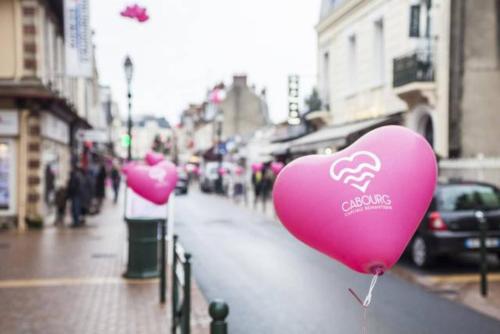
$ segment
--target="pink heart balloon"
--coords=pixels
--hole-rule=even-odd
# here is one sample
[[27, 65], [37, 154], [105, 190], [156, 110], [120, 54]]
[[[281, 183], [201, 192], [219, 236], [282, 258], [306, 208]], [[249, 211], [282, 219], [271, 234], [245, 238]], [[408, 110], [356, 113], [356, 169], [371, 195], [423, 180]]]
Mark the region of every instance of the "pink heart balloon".
[[437, 167], [434, 152], [423, 137], [406, 128], [398, 126], [385, 126], [372, 131], [347, 148], [333, 155], [312, 155], [300, 158], [287, 165], [278, 176], [273, 191], [273, 199], [277, 214], [282, 223], [295, 237], [315, 249], [343, 263], [354, 270], [363, 273], [381, 273], [391, 268], [397, 261], [415, 232], [431, 201], [436, 184]]
[[172, 163], [168, 161], [163, 161], [153, 166], [141, 165], [134, 165], [129, 168], [127, 175], [127, 185], [135, 192], [142, 197], [156, 204], [161, 205], [167, 203], [171, 193], [175, 188], [177, 180], [177, 173], [176, 166]]
[[134, 166], [138, 164], [138, 163], [134, 161], [130, 161], [123, 164], [123, 165], [121, 169], [122, 173], [126, 175], [127, 175], [133, 165]]
[[236, 166], [234, 170], [235, 174], [239, 176], [243, 174], [244, 173], [244, 169], [240, 166]]
[[254, 173], [260, 171], [262, 171], [263, 167], [263, 163], [253, 163], [251, 166], [251, 168]]
[[283, 168], [284, 166], [285, 165], [281, 162], [272, 162], [270, 167], [271, 167], [272, 172], [276, 175], [278, 175]]
[[165, 160], [164, 155], [162, 154], [150, 151], [150, 152], [147, 153], [145, 157], [145, 160], [148, 165], [153, 166], [159, 163], [160, 162]]
[[225, 167], [221, 167], [218, 169], [218, 173], [223, 176], [227, 174], [228, 171], [227, 170]]

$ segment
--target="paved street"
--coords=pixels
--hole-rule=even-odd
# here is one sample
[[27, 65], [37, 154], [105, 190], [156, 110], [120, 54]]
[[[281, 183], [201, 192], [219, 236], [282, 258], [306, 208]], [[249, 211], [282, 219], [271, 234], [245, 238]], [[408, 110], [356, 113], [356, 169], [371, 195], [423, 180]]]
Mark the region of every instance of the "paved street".
[[[364, 297], [371, 278], [353, 272], [339, 264], [299, 243], [278, 224], [263, 215], [241, 206], [236, 206], [227, 199], [192, 191], [188, 196], [178, 198], [176, 202], [177, 232], [186, 248], [194, 254], [194, 274], [207, 299], [224, 298], [230, 305], [230, 334], [279, 333], [361, 333], [363, 325], [363, 312], [360, 306], [348, 292], [347, 288], [352, 288]], [[386, 334], [422, 333], [500, 333], [500, 322], [430, 293], [417, 286], [402, 280], [388, 273], [379, 280], [367, 316], [367, 332]]]

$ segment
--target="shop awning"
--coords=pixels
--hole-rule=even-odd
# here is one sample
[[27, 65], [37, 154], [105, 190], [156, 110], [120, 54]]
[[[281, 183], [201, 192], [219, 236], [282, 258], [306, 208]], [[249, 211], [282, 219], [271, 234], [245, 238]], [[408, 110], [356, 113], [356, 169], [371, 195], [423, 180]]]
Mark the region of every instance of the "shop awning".
[[332, 146], [337, 147], [341, 147], [348, 144], [347, 138], [352, 134], [389, 122], [389, 117], [379, 118], [341, 125], [327, 127], [308, 135], [295, 140], [290, 143], [290, 152], [295, 153], [310, 151]]

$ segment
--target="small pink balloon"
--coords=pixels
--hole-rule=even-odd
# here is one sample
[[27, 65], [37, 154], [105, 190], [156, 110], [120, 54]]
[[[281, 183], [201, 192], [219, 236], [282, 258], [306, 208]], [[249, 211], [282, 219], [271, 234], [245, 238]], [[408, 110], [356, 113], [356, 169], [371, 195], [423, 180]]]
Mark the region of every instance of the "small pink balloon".
[[165, 159], [164, 155], [156, 152], [150, 151], [146, 154], [145, 159], [146, 163], [151, 166], [153, 166], [165, 160]]
[[220, 167], [218, 170], [218, 172], [219, 174], [224, 176], [225, 175], [226, 175], [228, 171], [227, 168], [223, 167]]
[[284, 166], [285, 165], [281, 162], [272, 162], [270, 167], [271, 167], [272, 172], [276, 175], [278, 175], [283, 168]]
[[241, 175], [244, 173], [244, 169], [240, 166], [238, 166], [240, 165], [236, 166], [234, 171], [236, 175], [240, 176]]
[[191, 173], [195, 172], [195, 171], [197, 167], [197, 165], [189, 163], [185, 165], [185, 171], [189, 173]]
[[435, 155], [431, 147], [423, 137], [406, 128], [398, 126], [386, 126], [374, 130], [365, 135], [349, 147], [333, 155], [312, 155], [300, 158], [287, 165], [278, 175], [273, 191], [273, 199], [278, 217], [285, 227], [297, 238], [311, 247], [341, 262], [355, 271], [362, 273], [382, 273], [392, 267], [400, 257], [419, 225], [432, 199], [436, 184], [437, 170]]
[[259, 162], [260, 163], [253, 163], [251, 166], [252, 172], [256, 172], [264, 170], [263, 169], [263, 163]]
[[127, 185], [135, 192], [142, 197], [156, 204], [161, 205], [167, 203], [170, 195], [175, 188], [177, 180], [177, 173], [176, 166], [172, 163], [168, 161], [163, 161], [153, 166], [143, 165], [132, 165], [129, 169], [127, 175]]

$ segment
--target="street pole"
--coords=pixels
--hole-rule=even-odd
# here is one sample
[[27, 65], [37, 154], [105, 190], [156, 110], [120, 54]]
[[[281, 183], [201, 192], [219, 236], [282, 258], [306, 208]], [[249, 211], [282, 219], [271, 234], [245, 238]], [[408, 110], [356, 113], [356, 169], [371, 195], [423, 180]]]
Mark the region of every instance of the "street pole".
[[130, 161], [132, 160], [132, 120], [131, 116], [132, 104], [132, 97], [130, 85], [130, 81], [128, 84], [128, 95], [127, 93], [128, 101], [128, 113], [127, 128], [127, 132], [129, 140], [127, 151], [127, 160]]
[[486, 239], [487, 237], [487, 221], [482, 211], [476, 211], [475, 215], [478, 221], [480, 230], [480, 289], [482, 297], [487, 297], [488, 291], [487, 273], [488, 274]]
[[132, 62], [129, 56], [126, 56], [124, 64], [124, 68], [127, 84], [127, 89], [128, 109], [127, 132], [128, 137], [127, 156], [127, 160], [130, 161], [132, 160], [132, 118], [131, 114], [132, 104], [131, 81], [132, 81], [134, 67]]
[[166, 249], [166, 230], [167, 226], [166, 219], [160, 219], [160, 233], [161, 237], [160, 244], [160, 252], [161, 250], [160, 259], [160, 304], [164, 304], [166, 300], [166, 256], [167, 258]]

